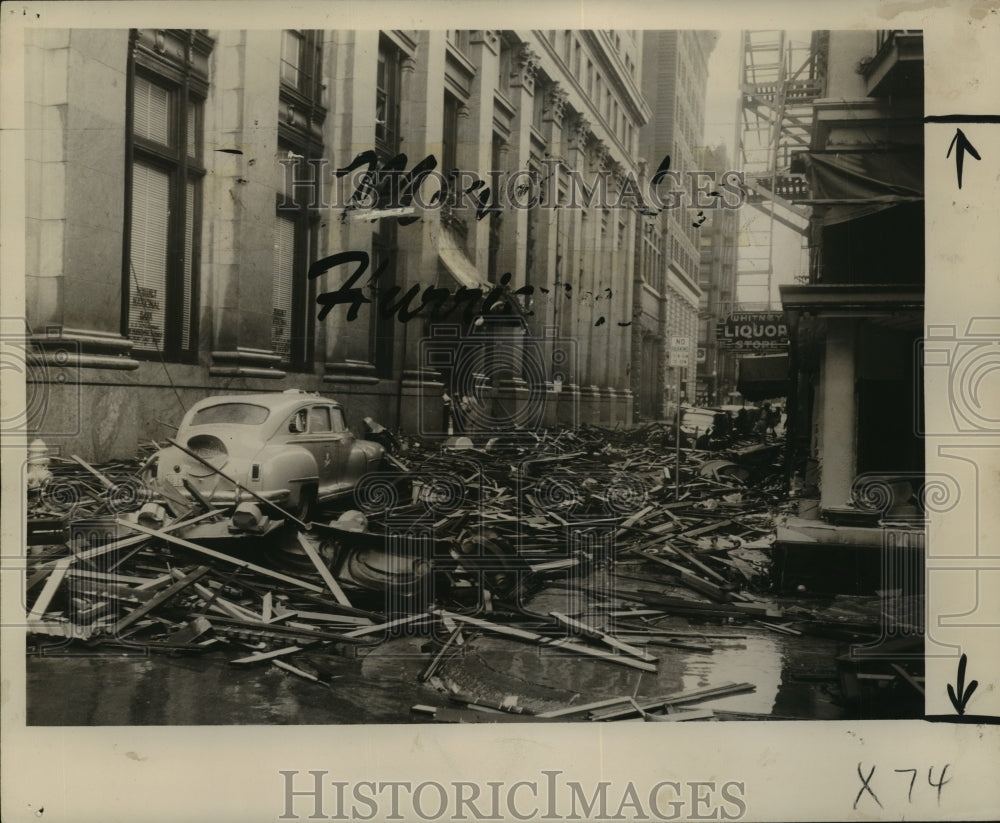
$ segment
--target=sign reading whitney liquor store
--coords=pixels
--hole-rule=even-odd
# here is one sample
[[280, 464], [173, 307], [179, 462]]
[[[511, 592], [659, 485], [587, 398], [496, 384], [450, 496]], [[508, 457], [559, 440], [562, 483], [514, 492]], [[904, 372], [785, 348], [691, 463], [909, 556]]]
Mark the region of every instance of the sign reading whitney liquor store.
[[763, 312], [742, 312], [730, 314], [724, 323], [716, 324], [716, 336], [720, 346], [728, 349], [750, 351], [783, 350], [787, 348], [789, 341], [786, 321], [783, 312], [767, 311]]

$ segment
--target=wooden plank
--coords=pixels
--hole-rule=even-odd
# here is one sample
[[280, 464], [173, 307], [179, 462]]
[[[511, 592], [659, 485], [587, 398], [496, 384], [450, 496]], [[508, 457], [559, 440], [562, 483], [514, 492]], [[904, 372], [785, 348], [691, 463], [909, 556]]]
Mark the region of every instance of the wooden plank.
[[[219, 591], [203, 585], [196, 583], [193, 588], [206, 603], [206, 607], [211, 608], [237, 620], [246, 620], [263, 623], [260, 616], [250, 610], [228, 600], [220, 595]], [[175, 575], [179, 574], [174, 570]]]
[[343, 637], [353, 638], [360, 637], [399, 626], [429, 619], [429, 615], [422, 613], [401, 618], [377, 625], [367, 626], [345, 633]]
[[571, 706], [561, 709], [553, 710], [537, 714], [536, 717], [549, 719], [584, 713], [598, 709], [607, 708], [629, 702], [632, 698], [628, 696], [622, 696], [586, 704], [582, 704], [577, 706]]
[[93, 631], [92, 627], [78, 625], [74, 623], [52, 620], [43, 620], [33, 619], [28, 621], [27, 627], [29, 634], [38, 634], [68, 639], [74, 639], [85, 640], [89, 639]]
[[113, 488], [115, 484], [104, 475], [93, 467], [83, 459], [76, 455], [70, 455], [71, 459], [89, 472], [100, 481], [106, 490]]
[[172, 579], [169, 575], [164, 575], [158, 578], [152, 578], [124, 575], [116, 573], [108, 573], [92, 571], [83, 569], [72, 568], [68, 570], [69, 577], [103, 581], [113, 584], [131, 584], [142, 590], [146, 591], [155, 588]]
[[263, 622], [271, 622], [273, 612], [272, 605], [272, 594], [269, 590], [264, 596], [262, 600], [262, 618]]
[[[756, 685], [749, 683], [729, 683], [718, 686], [677, 693], [660, 698], [645, 701], [638, 707], [643, 711], [695, 702], [703, 701], [745, 692], [755, 691]], [[615, 719], [632, 713], [636, 710], [630, 707], [625, 709], [613, 710], [594, 715], [593, 719], [598, 720]]]
[[300, 638], [309, 641], [316, 640], [334, 642], [357, 643], [361, 642], [347, 635], [313, 628], [309, 629], [297, 629], [274, 623], [264, 623], [227, 617], [214, 617], [212, 622], [216, 632], [228, 634], [251, 634], [259, 638]]
[[27, 616], [28, 620], [39, 620], [44, 615], [57, 591], [67, 574], [74, 558], [66, 557], [57, 561], [42, 590]]
[[649, 554], [641, 554], [644, 559], [660, 564], [675, 571], [680, 575], [681, 583], [699, 592], [707, 595], [714, 600], [720, 603], [726, 603], [730, 601], [729, 593], [714, 584], [703, 580], [688, 569], [665, 559]]
[[359, 626], [368, 626], [373, 625], [373, 621], [369, 618], [350, 615], [300, 610], [290, 611], [276, 606], [271, 620], [283, 620], [295, 617], [305, 620], [310, 620], [318, 622], [331, 622]]
[[173, 577], [168, 573], [155, 578], [150, 579], [136, 587], [136, 591], [143, 591], [152, 590], [161, 586], [169, 582]]
[[[69, 555], [74, 560], [89, 560], [117, 550], [146, 542], [150, 538], [145, 534], [132, 537], [120, 539], [104, 546], [99, 546], [76, 555]], [[210, 512], [185, 520], [178, 520], [162, 528], [157, 535], [174, 531], [215, 515], [217, 512]], [[44, 567], [53, 567], [58, 560], [49, 560], [39, 566], [40, 569]], [[132, 526], [131, 524], [125, 523], [124, 525]]]
[[730, 525], [734, 522], [730, 519], [726, 519], [683, 532], [678, 536], [686, 538], [691, 538], [706, 534]]
[[638, 648], [593, 627], [558, 612], [550, 612], [551, 616], [564, 625], [582, 631], [591, 637], [597, 639], [618, 650], [642, 660], [654, 663], [658, 660], [643, 649]]
[[715, 712], [711, 709], [693, 709], [677, 712], [672, 712], [665, 714], [660, 714], [644, 713], [643, 716], [647, 722], [680, 722], [700, 720], [710, 720], [715, 718]]
[[493, 623], [469, 616], [451, 613], [436, 608], [432, 613], [442, 616], [446, 615], [457, 621], [471, 624], [488, 631], [536, 643], [540, 645], [561, 648], [572, 652], [605, 660], [645, 671], [657, 672], [657, 664], [611, 653], [604, 650], [591, 647], [565, 639], [556, 639], [508, 626]]
[[579, 566], [581, 561], [580, 558], [569, 558], [528, 565], [528, 569], [533, 573], [540, 573], [550, 571], [562, 570]]
[[230, 564], [304, 589], [311, 592], [321, 592], [325, 591], [322, 587], [294, 577], [277, 572], [249, 562], [199, 545], [166, 533], [162, 530], [156, 531], [137, 524], [118, 519], [117, 522], [131, 529], [141, 532], [150, 537], [155, 537]]
[[726, 579], [719, 573], [704, 564], [692, 555], [674, 544], [664, 540], [662, 544], [705, 573], [709, 576], [724, 584], [727, 583]]
[[272, 660], [271, 664], [283, 670], [313, 682], [321, 682], [318, 677], [299, 668], [280, 660]]
[[248, 664], [267, 660], [301, 651], [303, 647], [293, 645], [270, 651], [261, 652], [237, 659], [231, 660], [230, 664]]
[[384, 455], [386, 462], [403, 472], [408, 473], [412, 470], [407, 465], [393, 455], [387, 452]]
[[323, 561], [312, 538], [301, 531], [297, 533], [298, 542], [339, 604], [343, 606], [352, 607], [352, 604]]
[[176, 582], [131, 612], [116, 623], [112, 631], [116, 635], [145, 615], [171, 598], [187, 587], [192, 585], [209, 571], [209, 566], [199, 566], [192, 572]]
[[419, 676], [420, 682], [426, 682], [435, 672], [439, 666], [445, 652], [449, 649], [451, 645], [457, 641], [460, 636], [462, 631], [462, 627], [456, 627], [447, 640], [429, 664]]
[[713, 652], [713, 647], [694, 643], [676, 638], [662, 636], [644, 635], [620, 635], [619, 638], [623, 641], [633, 643], [643, 643], [699, 652]]
[[441, 609], [433, 609], [432, 613], [440, 617], [447, 617], [452, 620], [469, 624], [499, 634], [533, 642], [537, 642], [547, 639], [538, 634], [513, 627], [497, 624], [471, 616], [448, 612]]
[[889, 665], [895, 671], [923, 697], [925, 694], [924, 687], [917, 682], [903, 667], [893, 663]]
[[647, 515], [654, 510], [655, 506], [649, 505], [625, 519], [621, 524], [620, 528], [625, 529], [634, 525], [642, 520]]

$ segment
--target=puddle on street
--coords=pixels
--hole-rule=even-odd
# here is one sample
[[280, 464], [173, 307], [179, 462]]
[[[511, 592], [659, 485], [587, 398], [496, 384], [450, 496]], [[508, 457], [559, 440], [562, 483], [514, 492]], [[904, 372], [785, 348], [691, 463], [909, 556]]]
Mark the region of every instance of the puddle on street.
[[[665, 617], [643, 624], [639, 618], [626, 617], [615, 631], [627, 636], [629, 626], [681, 632], [681, 641], [711, 647], [710, 653], [650, 644], [646, 650], [659, 660], [657, 672], [647, 672], [611, 661], [470, 629], [464, 646], [449, 649], [430, 683], [420, 682], [420, 676], [440, 647], [426, 634], [406, 634], [338, 656], [318, 649], [301, 652], [295, 657], [323, 682], [316, 683], [268, 664], [236, 665], [229, 663], [247, 652], [225, 647], [199, 654], [125, 654], [111, 648], [85, 657], [82, 647], [50, 647], [51, 654], [28, 654], [28, 725], [331, 724], [429, 722], [410, 710], [415, 705], [451, 706], [450, 693], [493, 706], [513, 703], [519, 710], [536, 713], [631, 695], [640, 702], [688, 691], [751, 682], [755, 690], [687, 705], [755, 717], [837, 719], [846, 716], [836, 701], [836, 642], [820, 638], [777, 634], [750, 623], [734, 624]], [[534, 614], [569, 613], [594, 626], [611, 625], [605, 612], [582, 612], [594, 604], [579, 592], [554, 586], [537, 593], [526, 605]], [[628, 590], [598, 573], [585, 581], [590, 592], [600, 585], [624, 595]], [[645, 586], [669, 594], [671, 590], [652, 579]]]
[[[244, 668], [228, 663], [235, 654], [209, 653], [196, 656], [75, 655], [71, 654], [33, 655], [27, 659], [28, 725], [180, 725], [405, 723], [422, 721], [409, 710], [414, 704], [449, 705], [447, 694], [417, 680], [429, 660], [426, 637], [404, 637], [382, 644], [357, 660], [316, 652], [306, 658], [328, 683], [315, 683], [265, 664]], [[754, 682], [756, 691], [692, 705], [755, 715], [832, 719], [842, 716], [826, 692], [834, 687], [833, 648], [820, 649], [814, 639], [767, 635], [735, 626], [733, 634], [745, 634], [745, 639], [709, 641], [715, 650], [709, 654], [652, 646], [649, 651], [660, 659], [658, 673], [643, 672], [617, 664], [487, 635], [475, 637], [461, 653], [444, 661], [438, 673], [441, 684], [484, 703], [497, 705], [514, 696], [520, 708], [535, 712], [624, 695], [650, 699], [692, 689], [738, 682]], [[719, 634], [718, 626], [704, 631]]]

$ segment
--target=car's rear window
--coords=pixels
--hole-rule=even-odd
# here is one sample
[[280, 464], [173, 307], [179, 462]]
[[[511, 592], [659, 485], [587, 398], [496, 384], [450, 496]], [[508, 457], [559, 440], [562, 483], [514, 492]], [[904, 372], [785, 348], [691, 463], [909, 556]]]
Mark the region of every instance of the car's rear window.
[[683, 425], [705, 429], [714, 424], [714, 413], [706, 411], [685, 411], [683, 418]]
[[191, 421], [191, 426], [196, 426], [222, 423], [226, 424], [259, 425], [266, 421], [270, 410], [260, 405], [245, 403], [222, 403], [205, 407], [196, 412]]

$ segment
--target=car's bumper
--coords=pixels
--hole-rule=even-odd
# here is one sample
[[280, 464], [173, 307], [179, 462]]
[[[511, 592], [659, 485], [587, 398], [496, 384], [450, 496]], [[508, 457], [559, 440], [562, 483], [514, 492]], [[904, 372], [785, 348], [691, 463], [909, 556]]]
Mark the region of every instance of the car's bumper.
[[[254, 490], [254, 495], [246, 490], [224, 489], [218, 489], [203, 491], [199, 489], [197, 483], [191, 482], [192, 487], [210, 504], [221, 506], [229, 506], [237, 503], [258, 500], [262, 498], [268, 502], [277, 505], [284, 505], [291, 498], [291, 490], [286, 488], [261, 491]], [[194, 502], [194, 497], [181, 482], [165, 481], [158, 478], [157, 483], [162, 491], [168, 496], [175, 497], [179, 495]]]

